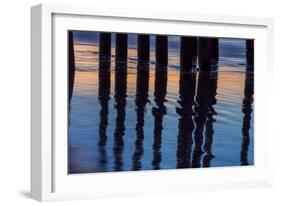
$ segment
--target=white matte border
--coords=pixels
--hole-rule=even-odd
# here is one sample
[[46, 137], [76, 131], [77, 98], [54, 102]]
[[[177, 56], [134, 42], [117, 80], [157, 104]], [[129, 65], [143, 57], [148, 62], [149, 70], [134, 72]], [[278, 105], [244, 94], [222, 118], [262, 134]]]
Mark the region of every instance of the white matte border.
[[[48, 128], [47, 134], [41, 136], [42, 142], [49, 142], [45, 145], [40, 143], [42, 156], [41, 169], [41, 190], [37, 196], [35, 191], [33, 197], [40, 200], [73, 199], [148, 193], [182, 191], [201, 191], [213, 189], [221, 189], [269, 185], [271, 178], [272, 158], [272, 138], [269, 134], [266, 122], [266, 108], [271, 105], [266, 100], [270, 71], [269, 56], [264, 55], [270, 53], [270, 35], [271, 25], [269, 19], [242, 18], [226, 17], [219, 23], [222, 18], [218, 16], [172, 14], [170, 20], [166, 21], [162, 14], [144, 12], [143, 17], [140, 13], [120, 12], [119, 16], [123, 16], [123, 18], [109, 17], [119, 15], [112, 12], [86, 8], [76, 8], [69, 6], [46, 5], [40, 8], [42, 13], [42, 28], [48, 34], [41, 34], [42, 39], [40, 51], [46, 55], [41, 57], [47, 65], [41, 64], [41, 72], [44, 68], [45, 76], [41, 73], [42, 80], [41, 84], [45, 90], [41, 89], [42, 96], [42, 109], [43, 114], [41, 124], [45, 126], [52, 125], [52, 133]], [[255, 146], [254, 150], [255, 166], [196, 169], [171, 170], [89, 174], [77, 175], [67, 175], [67, 91], [67, 33], [68, 29], [79, 30], [106, 31], [136, 33], [164, 34], [175, 35], [214, 36], [224, 37], [255, 38], [255, 111], [254, 120]], [[46, 112], [51, 109], [53, 115], [50, 123]], [[52, 93], [53, 105], [49, 96], [43, 98], [46, 93]], [[34, 170], [36, 173], [36, 167], [33, 163]], [[52, 43], [53, 49], [49, 48]], [[52, 60], [52, 71], [50, 65]], [[96, 15], [95, 11], [101, 15]], [[48, 25], [43, 25], [45, 21]]]

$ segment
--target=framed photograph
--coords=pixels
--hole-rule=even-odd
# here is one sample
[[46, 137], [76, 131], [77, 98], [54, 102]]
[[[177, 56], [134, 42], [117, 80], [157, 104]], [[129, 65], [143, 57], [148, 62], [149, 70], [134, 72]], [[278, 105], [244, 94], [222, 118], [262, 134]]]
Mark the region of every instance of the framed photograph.
[[223, 16], [169, 12], [169, 14], [163, 12], [116, 10], [108, 8], [96, 8], [48, 4], [35, 6], [31, 9], [32, 15], [32, 112], [31, 193], [33, 198], [42, 201], [89, 198], [126, 195], [214, 190], [219, 189], [272, 186], [272, 141], [267, 110], [270, 106], [269, 95], [271, 90], [272, 64], [272, 20], [266, 18]]

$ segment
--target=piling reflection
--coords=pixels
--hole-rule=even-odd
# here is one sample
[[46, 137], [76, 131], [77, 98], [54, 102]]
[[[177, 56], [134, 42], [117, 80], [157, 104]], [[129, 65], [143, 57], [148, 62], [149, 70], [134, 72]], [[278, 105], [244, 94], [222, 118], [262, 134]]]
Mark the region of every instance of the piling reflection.
[[123, 137], [125, 133], [125, 127], [126, 109], [127, 85], [127, 66], [122, 61], [121, 63], [117, 62], [116, 61], [115, 74], [115, 96], [114, 94], [115, 102], [115, 107], [117, 112], [114, 135], [114, 144], [113, 148], [114, 158], [115, 170], [118, 171], [122, 171], [123, 163], [122, 157], [123, 151], [124, 142]]
[[99, 133], [99, 140], [98, 145], [100, 157], [99, 158], [100, 167], [104, 170], [106, 169], [107, 157], [105, 146], [106, 146], [107, 138], [107, 134], [108, 118], [109, 110], [108, 106], [110, 98], [110, 61], [101, 61], [101, 59], [100, 58], [99, 69], [99, 80], [98, 99], [101, 107], [100, 112]]
[[[196, 104], [194, 108], [196, 114], [194, 118], [195, 123], [194, 138], [194, 147], [193, 154], [192, 167], [195, 168], [201, 167], [201, 162], [202, 156], [204, 152], [202, 149], [203, 144], [204, 140], [204, 134], [203, 134], [206, 121], [208, 117], [209, 113], [209, 104], [211, 92], [212, 87], [211, 86], [212, 81], [211, 80], [211, 72], [199, 72], [198, 74], [197, 91], [195, 101], [196, 99]], [[208, 132], [211, 134], [210, 130], [206, 133], [208, 134]]]
[[253, 100], [254, 88], [254, 73], [250, 71], [247, 71], [246, 74], [245, 80], [244, 97], [242, 105], [242, 111], [244, 115], [243, 119], [242, 132], [242, 137], [241, 154], [240, 159], [241, 165], [249, 165], [248, 160], [248, 149], [250, 141], [250, 139], [249, 130], [251, 126], [251, 115], [253, 110], [252, 105], [254, 98]]
[[179, 88], [179, 98], [178, 102], [180, 106], [176, 108], [176, 111], [179, 116], [178, 128], [178, 132], [177, 155], [177, 168], [190, 168], [192, 146], [193, 142], [192, 135], [194, 129], [194, 125], [192, 117], [194, 113], [192, 109], [194, 103], [194, 99], [196, 84], [196, 74], [194, 73], [180, 71]]
[[144, 129], [143, 131], [144, 123], [144, 119], [145, 111], [146, 104], [150, 101], [148, 100], [149, 80], [149, 66], [148, 62], [144, 63], [139, 61], [137, 67], [137, 76], [136, 97], [135, 101], [136, 107], [136, 126], [135, 128], [136, 132], [135, 151], [132, 158], [133, 162], [133, 170], [140, 170], [142, 166], [141, 163], [141, 159], [143, 154], [144, 148], [143, 150]]
[[213, 125], [216, 120], [215, 121], [214, 115], [217, 115], [216, 110], [215, 112], [214, 105], [216, 104], [217, 100], [216, 101], [217, 87], [217, 82], [218, 76], [217, 72], [212, 72], [208, 75], [210, 75], [210, 90], [208, 102], [207, 107], [208, 105], [208, 110], [207, 117], [205, 125], [205, 139], [203, 148], [205, 153], [204, 157], [203, 158], [203, 167], [210, 167], [211, 160], [215, 157], [214, 156], [212, 153], [212, 148], [213, 138], [214, 132]]
[[166, 100], [165, 97], [166, 97], [167, 89], [167, 67], [165, 66], [156, 65], [155, 78], [155, 82], [154, 89], [155, 87], [154, 96], [154, 100], [156, 104], [157, 107], [153, 107], [152, 110], [152, 114], [154, 117], [154, 133], [153, 152], [153, 156], [152, 165], [153, 169], [160, 169], [160, 165], [162, 157], [161, 152], [161, 142], [162, 138], [163, 122], [163, 118], [166, 113], [166, 107], [164, 104]]

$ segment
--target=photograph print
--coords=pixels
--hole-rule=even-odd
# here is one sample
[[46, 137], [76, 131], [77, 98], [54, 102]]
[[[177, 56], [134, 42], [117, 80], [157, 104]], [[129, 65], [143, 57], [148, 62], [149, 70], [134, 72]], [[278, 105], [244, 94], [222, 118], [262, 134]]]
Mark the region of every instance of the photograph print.
[[254, 39], [246, 39], [210, 37], [143, 34], [69, 30], [67, 35], [68, 45], [68, 174], [94, 173], [174, 169], [243, 166], [254, 165], [254, 45]]

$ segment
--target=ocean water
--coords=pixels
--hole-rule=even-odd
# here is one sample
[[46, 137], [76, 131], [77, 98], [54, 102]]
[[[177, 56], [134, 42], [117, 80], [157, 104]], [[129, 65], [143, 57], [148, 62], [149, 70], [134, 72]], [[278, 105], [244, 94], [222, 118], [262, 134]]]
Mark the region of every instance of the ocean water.
[[114, 40], [112, 48], [112, 61], [104, 67], [110, 67], [110, 71], [105, 71], [99, 68], [99, 58], [97, 40], [97, 36], [91, 34], [87, 37], [76, 34], [75, 38], [75, 60], [76, 68], [73, 95], [70, 102], [69, 115], [69, 141], [68, 145], [69, 165], [68, 172], [72, 174], [77, 173], [84, 173], [164, 169], [214, 167], [249, 165], [254, 165], [253, 150], [254, 146], [253, 125], [253, 72], [246, 72], [245, 65], [245, 41], [233, 39], [219, 39], [220, 54], [218, 72], [180, 72], [179, 67], [179, 60], [178, 37], [169, 37], [169, 64], [166, 70], [155, 65], [154, 46], [155, 39], [151, 37], [151, 60], [149, 65], [142, 67], [138, 66], [136, 47], [136, 35], [129, 35], [128, 65], [124, 70], [115, 70], [119, 65], [114, 62]]

